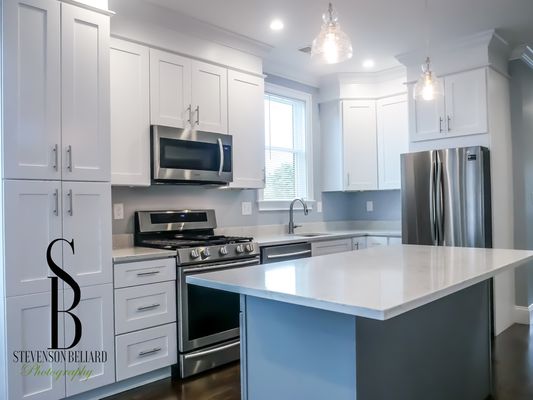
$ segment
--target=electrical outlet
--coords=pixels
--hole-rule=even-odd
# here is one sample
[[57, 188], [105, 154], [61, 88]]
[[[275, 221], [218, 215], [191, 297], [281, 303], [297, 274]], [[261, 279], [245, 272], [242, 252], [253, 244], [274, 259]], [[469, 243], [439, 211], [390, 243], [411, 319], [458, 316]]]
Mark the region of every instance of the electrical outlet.
[[252, 215], [252, 203], [250, 202], [242, 202], [241, 204], [242, 210], [242, 214], [243, 216], [247, 216]]
[[124, 204], [122, 203], [115, 203], [117, 204], [113, 204], [113, 218], [116, 220], [120, 220], [124, 219]]
[[316, 203], [317, 207], [317, 213], [322, 213], [322, 203], [323, 202], [319, 201]]
[[374, 201], [367, 201], [366, 204], [366, 211], [368, 212], [372, 212], [374, 211], [373, 202]]

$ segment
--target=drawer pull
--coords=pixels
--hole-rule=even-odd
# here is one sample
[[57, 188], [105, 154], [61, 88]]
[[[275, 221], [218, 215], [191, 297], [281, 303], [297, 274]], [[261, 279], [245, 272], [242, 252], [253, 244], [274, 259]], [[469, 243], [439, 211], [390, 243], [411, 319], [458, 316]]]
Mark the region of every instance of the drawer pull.
[[137, 308], [137, 311], [145, 311], [154, 309], [160, 307], [160, 304], [156, 303], [151, 305], [143, 306]]
[[158, 352], [162, 350], [161, 347], [158, 347], [153, 349], [139, 352], [139, 357], [142, 357], [157, 353]]
[[156, 275], [160, 273], [160, 271], [152, 271], [150, 272], [143, 272], [137, 273], [137, 276], [140, 277], [151, 276]]

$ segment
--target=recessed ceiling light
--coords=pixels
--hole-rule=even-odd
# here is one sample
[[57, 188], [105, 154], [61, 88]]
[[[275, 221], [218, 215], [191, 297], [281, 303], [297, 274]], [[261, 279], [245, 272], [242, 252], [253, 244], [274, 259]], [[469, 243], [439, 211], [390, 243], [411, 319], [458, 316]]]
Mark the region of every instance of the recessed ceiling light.
[[362, 66], [365, 68], [371, 68], [375, 66], [375, 64], [374, 60], [370, 59], [367, 59], [363, 61]]
[[270, 25], [270, 29], [275, 31], [279, 31], [283, 29], [284, 27], [283, 21], [282, 21], [279, 19], [275, 19], [271, 21]]

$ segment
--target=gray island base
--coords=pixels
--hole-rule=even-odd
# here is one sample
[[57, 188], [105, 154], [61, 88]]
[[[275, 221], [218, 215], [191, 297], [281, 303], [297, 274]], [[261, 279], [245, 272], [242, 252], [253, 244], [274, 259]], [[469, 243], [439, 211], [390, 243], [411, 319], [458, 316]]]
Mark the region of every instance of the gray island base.
[[238, 293], [241, 299], [241, 379], [243, 400], [481, 400], [490, 398], [492, 390], [491, 374], [492, 304], [491, 296], [492, 278], [499, 273], [525, 264], [533, 259], [533, 251], [482, 249], [399, 245], [188, 276], [187, 283]]

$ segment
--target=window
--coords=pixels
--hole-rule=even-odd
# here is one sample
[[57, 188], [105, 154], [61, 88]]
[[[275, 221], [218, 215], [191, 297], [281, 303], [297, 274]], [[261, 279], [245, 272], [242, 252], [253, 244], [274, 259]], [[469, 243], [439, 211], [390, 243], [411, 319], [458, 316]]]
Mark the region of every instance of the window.
[[267, 85], [264, 101], [265, 111], [265, 188], [259, 194], [260, 209], [282, 209], [287, 208], [290, 201], [299, 196], [308, 200], [312, 199], [311, 143], [310, 130], [311, 113], [310, 108], [311, 100], [308, 94], [273, 85]]

